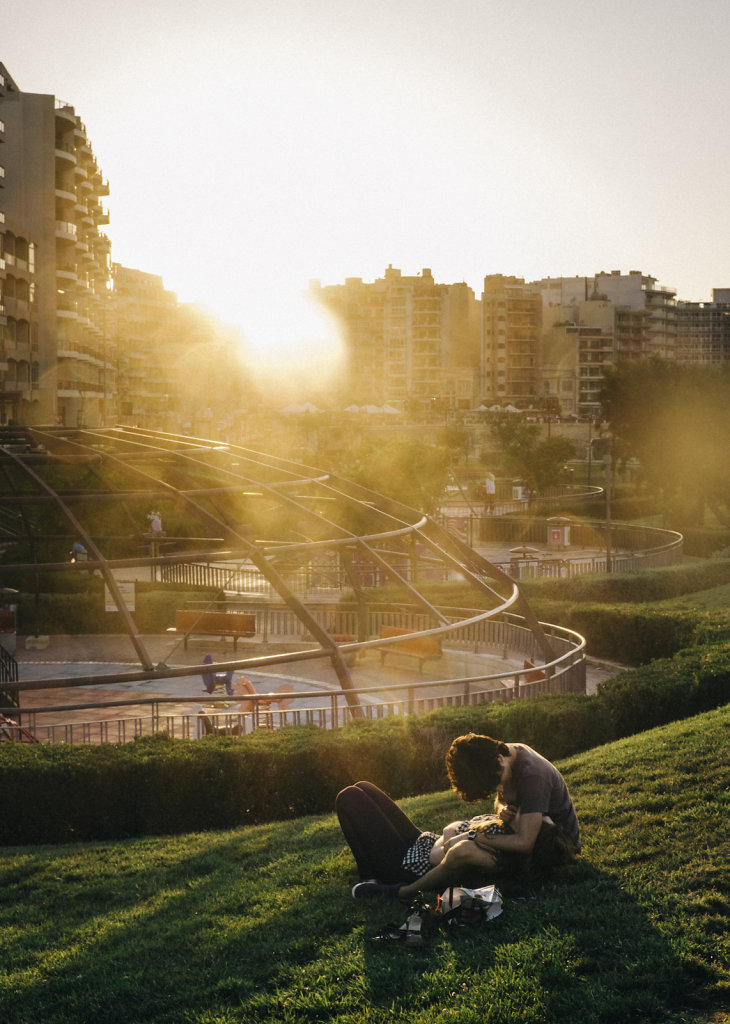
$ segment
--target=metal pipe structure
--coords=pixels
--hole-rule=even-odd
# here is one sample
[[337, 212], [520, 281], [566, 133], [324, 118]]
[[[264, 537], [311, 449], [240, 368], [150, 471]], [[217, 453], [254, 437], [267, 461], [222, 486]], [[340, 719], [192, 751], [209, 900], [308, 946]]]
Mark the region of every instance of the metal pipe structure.
[[[245, 565], [265, 580], [270, 594], [298, 618], [311, 644], [298, 654], [312, 658], [311, 642], [332, 665], [353, 717], [362, 710], [336, 628], [325, 625], [312, 613], [307, 588], [300, 580], [331, 571], [347, 578], [348, 600], [363, 609], [374, 599], [372, 587], [388, 587], [388, 601], [418, 608], [427, 623], [422, 634], [449, 633], [460, 626], [427, 595], [430, 579], [459, 579], [479, 595], [480, 618], [497, 618], [511, 608], [524, 616], [547, 663], [554, 657], [553, 648], [515, 582], [420, 511], [335, 475], [236, 445], [122, 425], [114, 428], [27, 427], [0, 434], [0, 537], [5, 572], [11, 579], [31, 572], [41, 585], [56, 573], [101, 573], [146, 680], [172, 673], [166, 664], [155, 666], [117, 582], [131, 566], [147, 566], [154, 580], [171, 566], [217, 562], [232, 579]], [[73, 564], [65, 557], [73, 540], [81, 540], [90, 555], [88, 561]], [[151, 532], [145, 523], [152, 507], [161, 515], [165, 529]], [[358, 636], [360, 644], [394, 643], [393, 639]], [[297, 650], [279, 654], [282, 664], [295, 659]]]

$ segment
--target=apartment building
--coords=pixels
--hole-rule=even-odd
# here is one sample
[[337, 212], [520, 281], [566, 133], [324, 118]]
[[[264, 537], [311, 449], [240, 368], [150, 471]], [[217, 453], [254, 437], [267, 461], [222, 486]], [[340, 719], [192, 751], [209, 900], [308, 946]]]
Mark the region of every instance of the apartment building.
[[613, 364], [616, 358], [616, 309], [612, 303], [599, 299], [589, 299], [567, 305], [553, 305], [543, 310], [542, 367], [544, 395], [552, 397], [559, 406], [562, 414], [593, 417], [598, 412], [600, 391], [605, 368]]
[[181, 336], [179, 308], [176, 295], [164, 288], [163, 277], [112, 263], [113, 290], [110, 308], [114, 347], [117, 353], [117, 417], [120, 423], [147, 426], [154, 429], [175, 430], [179, 425], [180, 359]]
[[525, 279], [497, 274], [485, 276], [481, 302], [481, 372], [481, 397], [483, 401], [504, 406], [511, 405], [519, 409], [526, 408], [537, 402], [543, 393], [542, 374], [542, 297], [538, 291], [525, 283]]
[[668, 359], [675, 359], [677, 339], [677, 313], [675, 291], [658, 285], [656, 278], [636, 270], [623, 275], [619, 270], [600, 272], [591, 277], [547, 278], [530, 282], [530, 287], [540, 292], [545, 310], [555, 307], [575, 307], [588, 300], [610, 302], [614, 308], [615, 354], [617, 358], [646, 359], [653, 355]]
[[8, 185], [12, 185], [15, 171], [8, 141], [15, 134], [15, 126], [6, 116], [6, 103], [17, 91], [17, 87], [5, 68], [0, 64], [0, 172], [0, 423], [23, 422], [31, 416], [34, 407], [39, 401], [38, 308], [36, 266], [36, 241], [29, 235], [28, 226], [16, 216], [8, 199]]
[[109, 191], [93, 152], [86, 128], [73, 107], [51, 95], [23, 92], [0, 63], [0, 113], [3, 169], [0, 208], [2, 212], [3, 307], [0, 400], [0, 417], [26, 423], [66, 423], [72, 425], [96, 425], [104, 422], [116, 390], [116, 359], [108, 323], [111, 275], [109, 239], [102, 230], [110, 218], [102, 203]]
[[443, 408], [470, 408], [474, 400], [479, 360], [479, 305], [472, 290], [464, 283], [437, 284], [429, 267], [418, 276], [404, 276], [399, 269], [389, 266], [383, 277], [372, 282], [365, 282], [360, 278], [347, 278], [344, 284], [324, 286], [315, 281], [310, 285], [310, 294], [336, 317], [341, 326], [347, 348], [347, 367], [342, 386], [342, 399], [359, 404], [390, 405], [399, 409], [417, 408], [436, 403]]
[[718, 365], [730, 361], [730, 289], [713, 289], [711, 303], [681, 301], [677, 303], [677, 361], [685, 364]]

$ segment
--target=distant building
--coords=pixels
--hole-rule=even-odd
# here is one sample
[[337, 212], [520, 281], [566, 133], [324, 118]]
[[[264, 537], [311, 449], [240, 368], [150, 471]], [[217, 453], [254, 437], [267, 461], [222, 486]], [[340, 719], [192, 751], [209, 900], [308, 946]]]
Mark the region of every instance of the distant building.
[[66, 423], [72, 425], [102, 424], [116, 389], [116, 362], [108, 331], [108, 309], [111, 274], [109, 240], [102, 230], [110, 218], [101, 202], [110, 191], [98, 165], [84, 125], [72, 106], [49, 95], [22, 92], [0, 63], [0, 138], [4, 140], [0, 228], [2, 232], [3, 350], [0, 356], [0, 417], [30, 423]]
[[435, 404], [442, 408], [470, 408], [474, 400], [479, 361], [479, 305], [472, 290], [465, 283], [437, 284], [429, 268], [417, 276], [403, 276], [400, 270], [389, 266], [383, 278], [367, 284], [360, 278], [347, 278], [344, 284], [323, 286], [313, 281], [309, 292], [335, 316], [343, 329], [347, 352], [347, 368], [342, 398], [357, 404], [389, 404], [399, 409]]
[[546, 278], [530, 283], [530, 287], [540, 292], [545, 310], [555, 306], [574, 307], [585, 301], [603, 301], [611, 303], [614, 309], [615, 357], [625, 359], [646, 359], [653, 355], [668, 359], [675, 359], [677, 339], [677, 315], [675, 291], [658, 285], [655, 277], [633, 270], [626, 274], [616, 271], [601, 272], [590, 277], [560, 278]]
[[543, 335], [543, 393], [555, 399], [563, 415], [595, 416], [599, 407], [599, 394], [605, 369], [615, 361], [616, 344], [615, 335], [615, 309], [612, 304], [601, 300], [588, 300], [569, 306], [554, 306], [544, 312], [545, 320]]
[[177, 423], [178, 399], [180, 388], [179, 366], [180, 334], [179, 308], [175, 294], [164, 288], [162, 277], [113, 263], [113, 292], [111, 311], [112, 328], [117, 354], [117, 415], [120, 422], [168, 430]]
[[482, 372], [481, 401], [523, 409], [536, 402], [543, 393], [542, 374], [542, 299], [540, 293], [521, 278], [498, 275], [485, 276], [481, 300], [482, 308], [481, 366]]
[[680, 301], [677, 305], [677, 361], [686, 364], [709, 365], [718, 365], [730, 361], [730, 289], [713, 289], [713, 299], [709, 303]]

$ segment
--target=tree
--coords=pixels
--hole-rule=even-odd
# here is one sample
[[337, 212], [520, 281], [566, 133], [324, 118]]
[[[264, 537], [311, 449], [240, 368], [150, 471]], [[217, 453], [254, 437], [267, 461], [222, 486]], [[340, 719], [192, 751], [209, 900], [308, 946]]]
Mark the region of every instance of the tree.
[[513, 414], [503, 413], [496, 416], [491, 425], [492, 433], [501, 450], [504, 471], [516, 478], [524, 480], [531, 493], [540, 493], [559, 483], [563, 475], [565, 462], [575, 454], [573, 443], [563, 435], [541, 438], [540, 428]]
[[703, 523], [705, 507], [710, 507], [720, 522], [730, 526], [730, 468], [727, 457], [730, 446], [730, 367], [683, 366], [657, 358], [635, 363], [621, 362], [606, 374], [601, 394], [601, 416], [612, 434], [614, 455], [622, 460], [634, 456], [641, 462], [647, 481], [662, 498], [666, 510], [671, 511], [684, 523]]
[[420, 439], [394, 436], [383, 441], [371, 439], [349, 452], [347, 463], [338, 468], [338, 472], [352, 481], [420, 510], [431, 513], [437, 509], [442, 499], [448, 478], [449, 454], [444, 447], [429, 445]]

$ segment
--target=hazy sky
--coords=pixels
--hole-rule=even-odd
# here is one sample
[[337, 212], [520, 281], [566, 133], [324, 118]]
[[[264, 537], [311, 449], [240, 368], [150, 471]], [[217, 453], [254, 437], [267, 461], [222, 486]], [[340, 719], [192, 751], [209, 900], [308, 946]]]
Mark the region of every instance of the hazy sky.
[[479, 295], [485, 273], [506, 273], [530, 278], [635, 269], [650, 273], [685, 299], [709, 300], [712, 287], [730, 287], [730, 204], [723, 197], [730, 167], [729, 86], [730, 21], [726, 0], [386, 0], [124, 0], [22, 0], [0, 15], [0, 58], [23, 91], [51, 93], [73, 104], [86, 124], [100, 167], [110, 183], [112, 257], [117, 262], [161, 275], [182, 300], [203, 301], [226, 319], [246, 324], [258, 299], [275, 294], [282, 308], [315, 277], [330, 285], [353, 275], [372, 281], [391, 263], [410, 275], [430, 266], [439, 282], [467, 281]]

